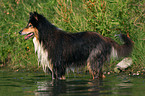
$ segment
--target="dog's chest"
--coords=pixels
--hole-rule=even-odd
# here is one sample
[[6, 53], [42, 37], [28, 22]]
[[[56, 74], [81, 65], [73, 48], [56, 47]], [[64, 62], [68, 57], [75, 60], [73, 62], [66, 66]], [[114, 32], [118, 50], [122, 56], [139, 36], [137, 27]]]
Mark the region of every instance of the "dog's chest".
[[48, 54], [47, 50], [44, 49], [41, 42], [41, 45], [39, 41], [35, 36], [33, 39], [33, 40], [35, 51], [36, 54], [37, 52], [38, 60], [38, 65], [40, 63], [42, 66], [45, 73], [46, 71], [47, 66], [52, 72], [52, 67], [51, 62], [48, 58]]

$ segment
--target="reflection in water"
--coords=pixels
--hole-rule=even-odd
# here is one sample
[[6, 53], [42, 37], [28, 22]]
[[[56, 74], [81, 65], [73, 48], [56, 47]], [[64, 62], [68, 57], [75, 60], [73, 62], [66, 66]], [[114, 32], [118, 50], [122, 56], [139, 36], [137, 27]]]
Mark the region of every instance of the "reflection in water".
[[[101, 80], [88, 80], [90, 81], [86, 80], [65, 80], [67, 81], [63, 80], [56, 80], [52, 82], [45, 81], [41, 82], [37, 82], [38, 88], [38, 89], [35, 93], [36, 96], [56, 96], [61, 94], [61, 95], [65, 94], [66, 95], [89, 95], [87, 96], [92, 95], [97, 95], [102, 94], [101, 92], [100, 94], [101, 90], [103, 90], [103, 81]], [[102, 91], [103, 93], [104, 94], [108, 94], [108, 92]], [[105, 86], [108, 87], [109, 89], [109, 86]]]
[[100, 79], [95, 80], [83, 79], [76, 79], [60, 80], [56, 80], [52, 82], [48, 81], [37, 82], [38, 88], [35, 93], [36, 96], [49, 96], [66, 95], [77, 95], [88, 96], [108, 95], [119, 94], [126, 95], [130, 95], [132, 94], [132, 90], [133, 82], [131, 82], [129, 78], [124, 77], [120, 76], [120, 78], [118, 75], [118, 78], [111, 77], [104, 80], [98, 80]]
[[49, 82], [50, 81], [37, 82], [38, 88], [38, 89], [35, 94], [37, 96], [53, 96], [51, 95], [56, 96], [58, 96], [56, 95], [66, 93], [66, 85], [65, 81], [59, 81], [61, 80], [57, 81]]

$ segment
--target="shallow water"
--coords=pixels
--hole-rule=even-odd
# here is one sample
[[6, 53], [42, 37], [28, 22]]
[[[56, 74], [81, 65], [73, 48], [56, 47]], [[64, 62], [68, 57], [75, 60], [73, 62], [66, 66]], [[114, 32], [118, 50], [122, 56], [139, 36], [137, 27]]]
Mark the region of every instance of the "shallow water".
[[144, 96], [145, 94], [145, 80], [144, 75], [140, 76], [130, 76], [119, 74], [120, 75], [114, 74], [106, 75], [106, 78], [102, 80], [93, 80], [87, 75], [83, 74], [69, 75], [65, 81], [56, 80], [52, 82], [51, 77], [51, 76], [43, 74], [45, 73], [36, 72], [32, 73], [16, 72], [11, 72], [1, 71], [0, 74], [0, 96], [58, 96], [56, 95], [63, 96], [76, 96], [80, 95], [85, 96], [119, 96], [123, 95], [128, 96]]

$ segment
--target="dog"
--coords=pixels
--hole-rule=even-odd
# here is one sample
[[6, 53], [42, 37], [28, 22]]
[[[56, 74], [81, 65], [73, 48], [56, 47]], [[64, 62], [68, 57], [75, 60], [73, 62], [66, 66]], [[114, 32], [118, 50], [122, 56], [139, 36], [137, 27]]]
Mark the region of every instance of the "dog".
[[52, 79], [65, 79], [65, 75], [66, 69], [72, 66], [75, 67], [83, 66], [87, 66], [88, 69], [90, 74], [92, 75], [93, 79], [98, 78], [102, 78], [103, 76], [102, 67], [104, 62], [109, 61], [111, 57], [112, 58], [118, 58], [127, 56], [131, 53], [133, 45], [132, 40], [128, 37], [126, 35], [122, 34], [119, 35], [122, 40], [124, 41], [124, 45], [120, 45], [110, 38], [108, 37], [104, 37], [98, 33], [96, 32], [92, 32], [88, 31], [84, 32], [80, 32], [76, 33], [66, 32], [58, 28], [54, 25], [49, 22], [43, 15], [39, 14], [36, 12], [30, 12], [30, 16], [29, 21], [26, 27], [19, 32], [19, 34], [23, 35], [27, 35], [25, 37], [26, 40], [30, 38], [33, 38], [34, 47], [36, 52], [38, 56], [38, 62], [40, 62], [43, 67], [43, 69], [45, 72], [47, 67], [50, 71], [52, 75]]

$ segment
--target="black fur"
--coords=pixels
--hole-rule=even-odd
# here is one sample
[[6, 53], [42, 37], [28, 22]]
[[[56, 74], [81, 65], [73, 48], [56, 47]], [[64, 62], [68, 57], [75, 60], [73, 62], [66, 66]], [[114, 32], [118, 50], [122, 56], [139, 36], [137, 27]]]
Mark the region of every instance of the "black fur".
[[132, 47], [132, 43], [130, 39], [126, 36], [125, 35], [121, 35], [122, 38], [125, 42], [125, 44], [120, 46], [116, 42], [111, 39], [107, 37], [103, 37], [103, 36], [95, 32], [86, 32], [72, 33], [68, 33], [59, 29], [50, 23], [46, 18], [39, 14], [35, 12], [33, 13], [31, 13], [29, 23], [30, 23], [35, 27], [38, 29], [39, 38], [39, 42], [42, 44], [44, 49], [48, 51], [48, 60], [51, 60], [52, 66], [53, 64], [52, 74], [54, 78], [58, 78], [58, 79], [65, 75], [66, 68], [70, 66], [76, 66], [87, 65], [90, 72], [93, 76], [93, 78], [103, 77], [102, 76], [102, 67], [103, 63], [109, 59], [111, 54], [112, 47], [114, 47], [117, 51], [120, 57], [124, 56], [128, 56], [131, 52]]

